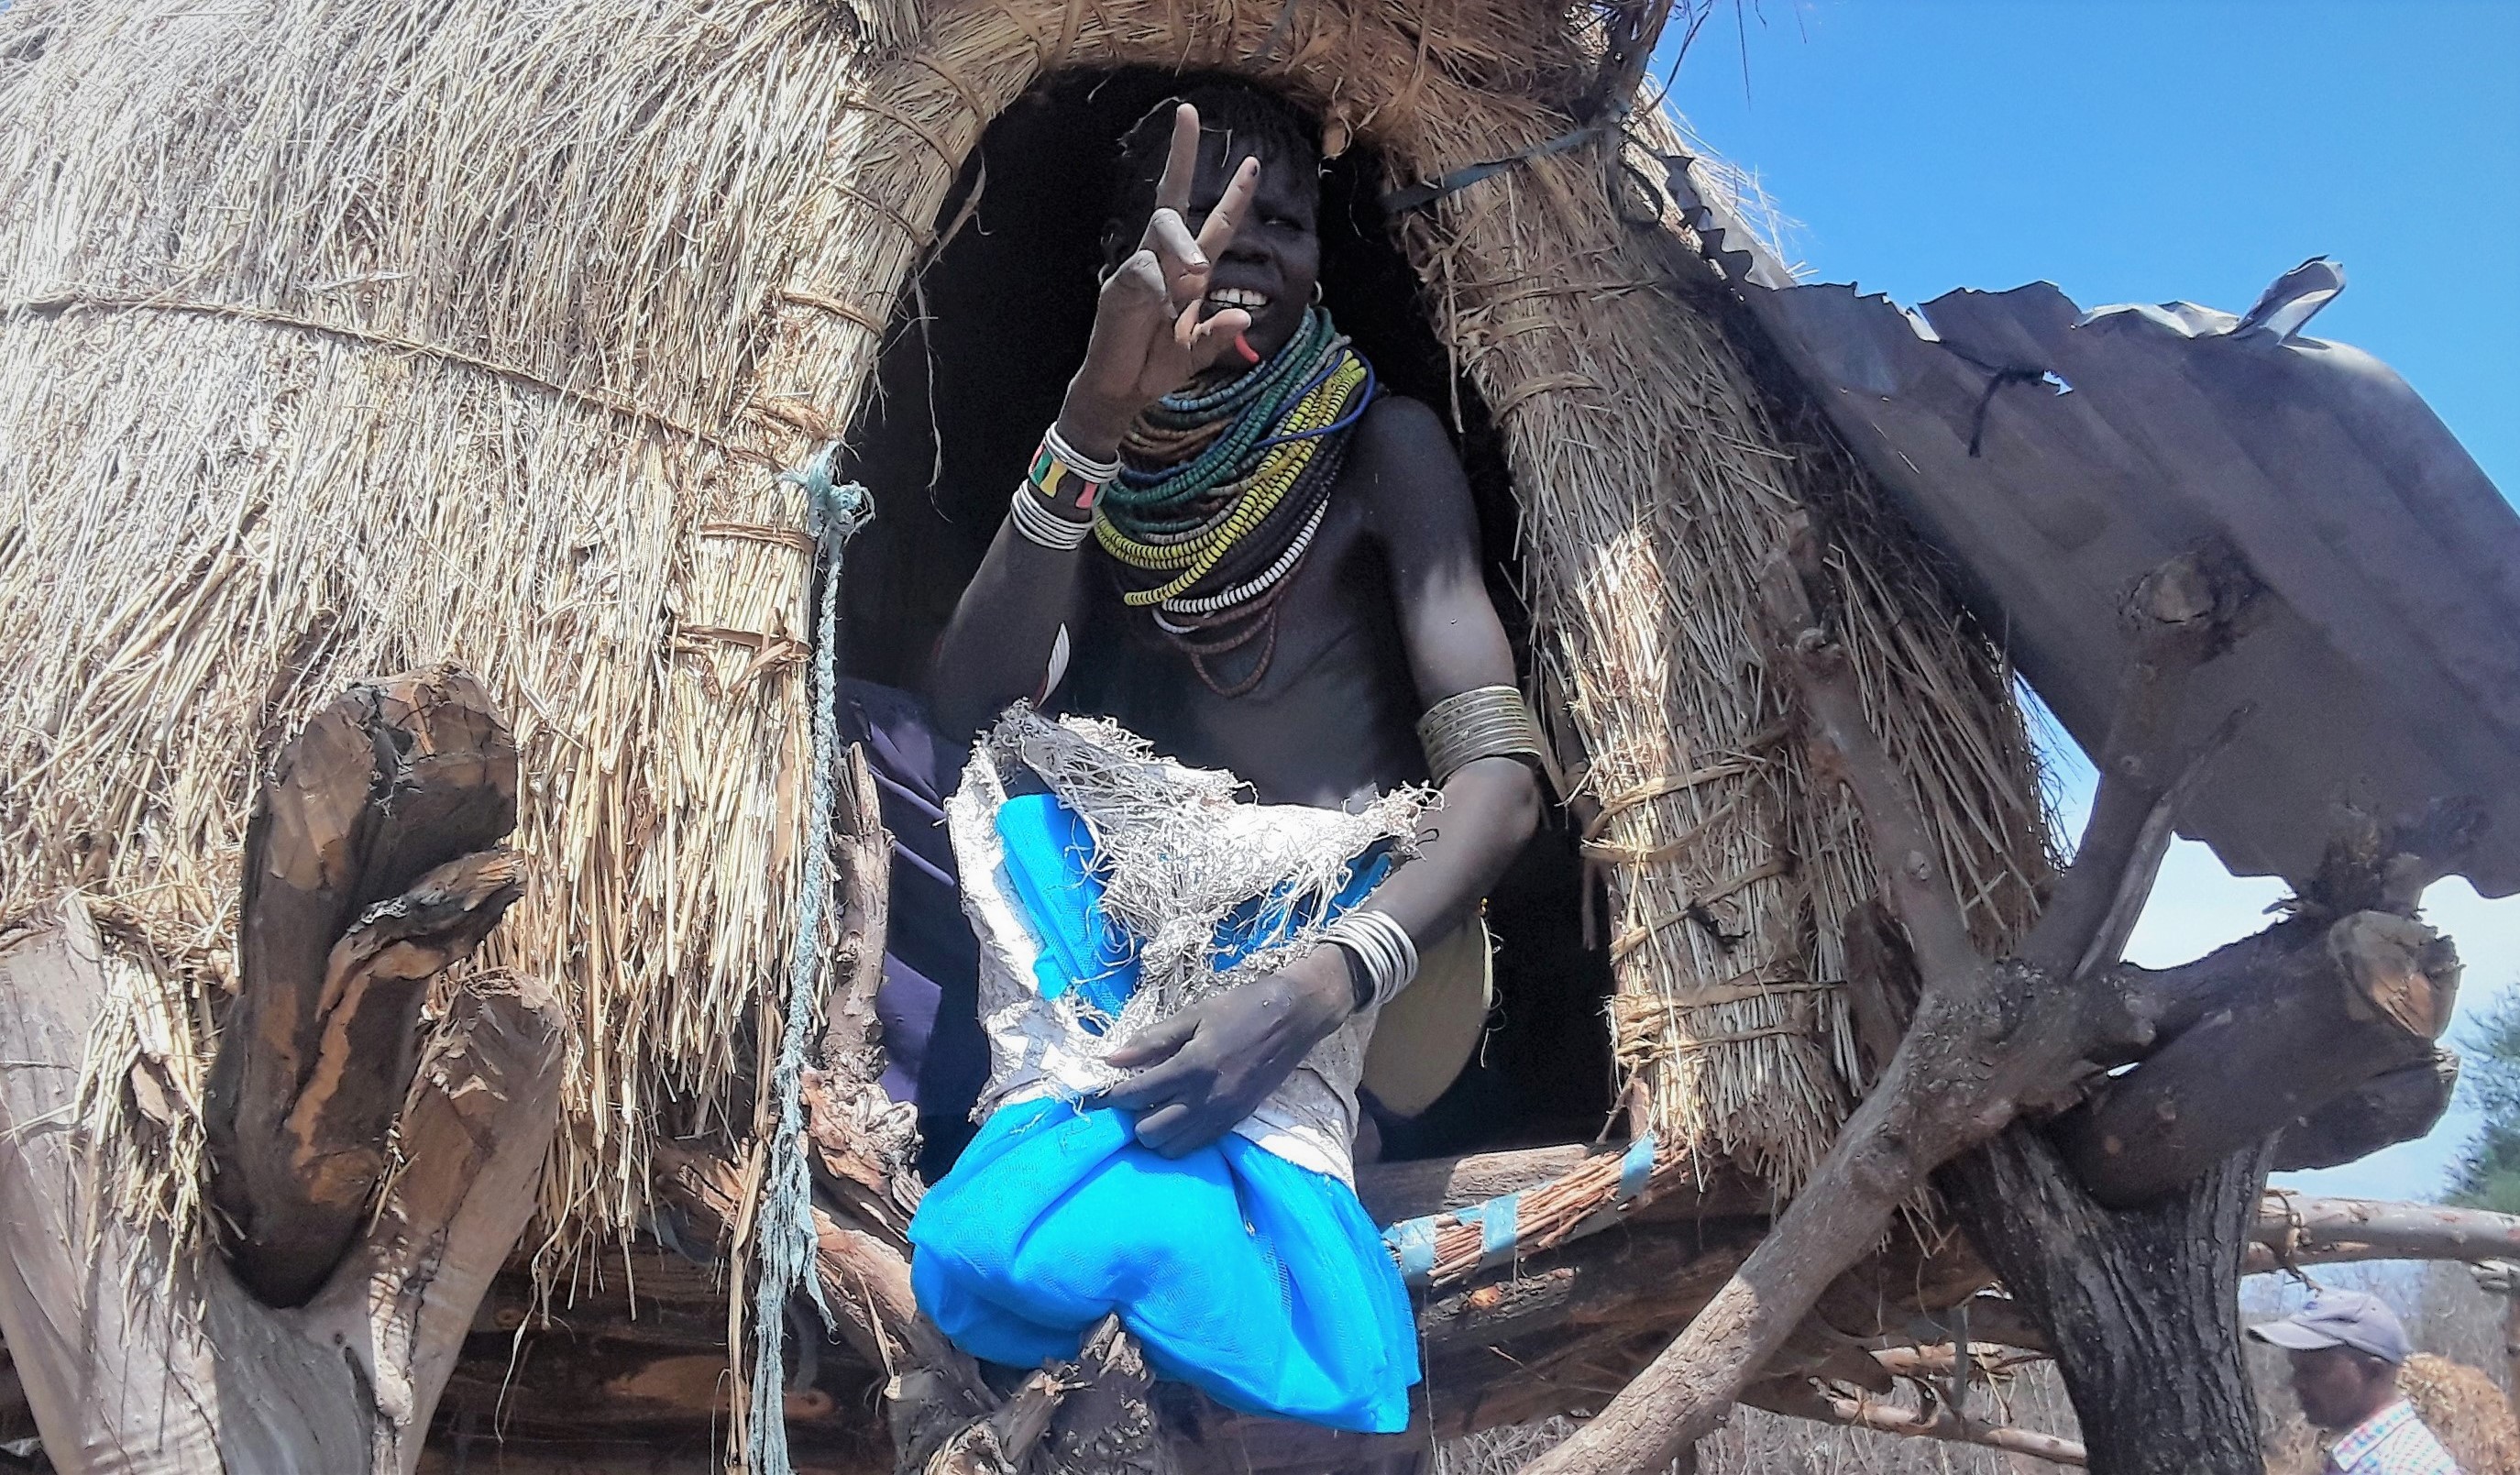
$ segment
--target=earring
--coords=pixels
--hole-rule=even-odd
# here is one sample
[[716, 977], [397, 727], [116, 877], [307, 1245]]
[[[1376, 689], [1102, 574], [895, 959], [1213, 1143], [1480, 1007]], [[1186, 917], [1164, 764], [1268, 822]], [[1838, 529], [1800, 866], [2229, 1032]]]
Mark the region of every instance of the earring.
[[1311, 301], [1313, 306], [1318, 307], [1322, 306], [1324, 302], [1324, 288], [1318, 278], [1312, 290]]

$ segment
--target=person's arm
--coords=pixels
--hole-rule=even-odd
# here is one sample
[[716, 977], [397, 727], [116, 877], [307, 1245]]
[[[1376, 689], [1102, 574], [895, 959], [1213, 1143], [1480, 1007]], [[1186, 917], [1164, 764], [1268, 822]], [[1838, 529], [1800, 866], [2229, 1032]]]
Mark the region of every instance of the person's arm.
[[[1369, 447], [1373, 528], [1388, 559], [1407, 655], [1421, 712], [1450, 696], [1481, 688], [1516, 685], [1510, 646], [1486, 589], [1471, 490], [1436, 414], [1421, 402], [1392, 397], [1375, 406], [1375, 441]], [[1397, 920], [1421, 950], [1439, 943], [1465, 923], [1538, 827], [1541, 799], [1538, 778], [1529, 761], [1491, 755], [1465, 764], [1442, 782], [1443, 801], [1416, 856], [1376, 888], [1369, 905]]]
[[[1195, 110], [1185, 104], [1176, 114], [1171, 151], [1139, 249], [1116, 267], [1102, 287], [1087, 355], [1072, 379], [1057, 425], [1061, 438], [1081, 457], [1102, 463], [1115, 460], [1120, 439], [1140, 412], [1215, 363], [1249, 325], [1249, 313], [1232, 308], [1201, 318], [1211, 260], [1233, 237], [1257, 182], [1258, 163], [1246, 158], [1194, 237], [1185, 222], [1197, 161], [1199, 131]], [[1001, 527], [946, 628], [929, 671], [925, 695], [940, 732], [959, 738], [976, 732], [1015, 699], [1042, 694], [1061, 630], [1077, 635], [1086, 594], [1082, 546], [1055, 547], [1027, 536], [1011, 514]], [[1044, 503], [1039, 514], [1059, 519], [1080, 543], [1091, 510]]]
[[[1483, 581], [1473, 504], [1459, 462], [1433, 411], [1416, 401], [1394, 398], [1377, 403], [1359, 429], [1356, 468], [1367, 493], [1372, 530], [1388, 562], [1404, 644], [1421, 710], [1450, 695], [1514, 681], [1510, 648]], [[1267, 977], [1250, 981], [1142, 1031], [1105, 1057], [1114, 1067], [1146, 1067], [1105, 1095], [1111, 1103], [1140, 1111], [1137, 1138], [1156, 1151], [1178, 1156], [1213, 1141], [1249, 1114], [1326, 1038], [1357, 1011], [1358, 998], [1344, 949], [1326, 945]], [[1422, 952], [1464, 923], [1537, 827], [1541, 792], [1533, 769], [1514, 757], [1484, 757], [1465, 764], [1443, 784], [1443, 803], [1416, 855], [1375, 888], [1368, 905], [1399, 922]]]

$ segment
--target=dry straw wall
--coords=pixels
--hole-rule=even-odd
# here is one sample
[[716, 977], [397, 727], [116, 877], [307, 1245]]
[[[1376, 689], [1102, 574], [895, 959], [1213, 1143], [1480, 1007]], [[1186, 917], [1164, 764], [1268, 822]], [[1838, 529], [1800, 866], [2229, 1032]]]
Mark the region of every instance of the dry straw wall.
[[[519, 843], [533, 885], [479, 965], [539, 974], [570, 999], [581, 1028], [550, 1208], [580, 1227], [636, 1226], [649, 1140], [750, 1121], [742, 1047], [783, 966], [797, 877], [807, 548], [777, 471], [844, 424], [953, 175], [992, 115], [1047, 71], [1116, 65], [1231, 66], [1277, 83], [1415, 179], [1563, 134], [1594, 62], [1557, 13], [1508, 0], [941, 4], [885, 22], [909, 39], [870, 60], [850, 16], [823, 0], [492, 5], [287, 0], [197, 11], [36, 1], [0, 13], [0, 473], [21, 511], [0, 541], [0, 903], [15, 917], [65, 885], [87, 887], [116, 921], [132, 995], [123, 1034], [179, 1142], [211, 1002], [227, 982], [242, 826], [259, 764], [309, 710], [360, 676], [449, 658], [482, 674], [517, 727], [531, 780]], [[1692, 293], [1705, 277], [1685, 237], [1592, 146], [1502, 173], [1413, 218], [1404, 233], [1446, 339], [1500, 423], [1520, 500], [1548, 689], [1563, 696], [1603, 802], [1620, 1057], [1647, 1078], [1667, 1140], [1736, 1156], [1788, 1183], [1823, 1146], [1855, 1070], [1836, 985], [1836, 919], [1868, 888], [1842, 805], [1812, 795], [1751, 629], [1751, 580], [1798, 497], [1861, 498], [1844, 466], [1786, 433]], [[2001, 672], [1902, 556], [1859, 541], [1842, 577], [1863, 679], [1991, 934], [2018, 921], [2043, 853], [2036, 795]]]

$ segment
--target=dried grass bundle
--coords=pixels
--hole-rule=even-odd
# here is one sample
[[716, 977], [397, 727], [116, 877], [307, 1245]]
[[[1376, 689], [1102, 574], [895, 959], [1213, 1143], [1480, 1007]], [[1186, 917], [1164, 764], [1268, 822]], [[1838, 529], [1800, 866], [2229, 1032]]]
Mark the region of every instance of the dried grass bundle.
[[[1234, 67], [1280, 86], [1328, 119], [1330, 148], [1367, 135], [1413, 180], [1561, 136], [1599, 61], [1584, 25], [1517, 0], [1269, 2], [996, 0], [928, 5], [915, 44], [864, 63], [854, 23], [824, 0], [401, 5], [288, 0], [167, 14], [127, 1], [30, 0], [0, 14], [0, 467], [23, 509], [0, 542], [0, 911], [16, 916], [66, 886], [88, 887], [132, 918], [181, 1017], [203, 1016], [226, 969], [240, 844], [257, 764], [314, 706], [357, 677], [452, 658], [482, 674], [517, 727], [530, 784], [518, 842], [536, 875], [482, 961], [555, 984], [581, 1022], [566, 1132], [546, 1189], [556, 1223], [618, 1231], [644, 1219], [649, 1140], [745, 1120], [743, 1035], [784, 967], [797, 877], [804, 600], [812, 569], [793, 496], [771, 473], [844, 424], [951, 180], [989, 119], [1048, 70], [1124, 65]], [[1825, 1145], [1854, 1070], [1833, 951], [1836, 917], [1868, 889], [1842, 804], [1811, 793], [1749, 628], [1751, 579], [1801, 498], [1864, 502], [1845, 465], [1788, 440], [1689, 286], [1706, 278], [1685, 236], [1597, 144], [1512, 168], [1408, 219], [1404, 234], [1450, 344], [1505, 430], [1547, 671], [1588, 754], [1615, 916], [1620, 1058], [1646, 1079], [1665, 1140], [1792, 1182]], [[1990, 928], [2017, 921], [2042, 852], [2035, 790], [1999, 667], [1931, 585], [1858, 528], [1843, 573], [1851, 640], [1894, 754], [1909, 763]]]
[[18, 502], [0, 552], [0, 908], [14, 917], [69, 885], [101, 893], [150, 945], [132, 953], [200, 1006], [228, 970], [243, 827], [260, 763], [311, 711], [356, 678], [451, 657], [483, 674], [518, 732], [530, 781], [518, 842], [535, 868], [529, 892], [475, 966], [528, 972], [559, 988], [582, 1022], [567, 1136], [548, 1184], [556, 1218], [627, 1226], [646, 1214], [645, 1141], [726, 1116], [760, 981], [779, 976], [796, 872], [800, 608], [810, 570], [792, 493], [771, 477], [812, 433], [778, 419], [776, 369], [800, 318], [831, 314], [793, 306], [853, 44], [841, 15], [814, 4], [404, 6], [278, 0], [206, 10], [33, 2], [0, 14], [0, 475]]

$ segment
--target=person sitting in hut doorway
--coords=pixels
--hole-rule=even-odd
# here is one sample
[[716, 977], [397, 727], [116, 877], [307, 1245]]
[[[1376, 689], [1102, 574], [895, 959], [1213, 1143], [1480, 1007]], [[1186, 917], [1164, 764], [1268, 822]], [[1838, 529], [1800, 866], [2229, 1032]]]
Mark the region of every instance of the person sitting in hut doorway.
[[2399, 1319], [2383, 1301], [2367, 1293], [2321, 1290], [2293, 1316], [2249, 1327], [2249, 1335], [2288, 1352], [2292, 1387], [2307, 1421], [2333, 1436], [2322, 1468], [2326, 1475], [2458, 1475], [2456, 1464], [2398, 1389], [2400, 1370], [2412, 1350]]
[[1207, 83], [1157, 109], [1126, 136], [1091, 344], [995, 539], [939, 643], [925, 695], [941, 739], [979, 738], [943, 816], [978, 953], [977, 1006], [993, 1050], [979, 1134], [924, 1202], [911, 1232], [922, 1308], [975, 1356], [1019, 1364], [1071, 1356], [1092, 1322], [1116, 1310], [1159, 1370], [1245, 1409], [1379, 1432], [1404, 1427], [1417, 1371], [1415, 1324], [1396, 1270], [1351, 1189], [1361, 1077], [1394, 1106], [1422, 1108], [1463, 1065], [1486, 1011], [1483, 899], [1538, 824], [1541, 742], [1486, 585], [1469, 486], [1441, 422], [1426, 405], [1389, 393], [1320, 305], [1319, 148], [1290, 109], [1247, 86]]

